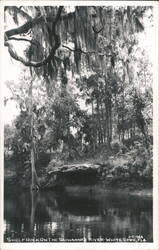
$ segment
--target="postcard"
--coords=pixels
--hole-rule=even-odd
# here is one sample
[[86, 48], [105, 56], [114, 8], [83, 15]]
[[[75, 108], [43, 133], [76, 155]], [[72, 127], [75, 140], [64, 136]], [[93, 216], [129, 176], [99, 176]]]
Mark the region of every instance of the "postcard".
[[1, 92], [1, 130], [0, 134], [1, 183], [1, 250], [34, 249], [114, 249], [159, 250], [158, 181], [159, 176], [158, 165], [158, 120], [159, 95], [158, 88], [158, 41], [159, 33], [158, 28], [159, 6], [158, 1], [29, 1], [4, 1], [0, 2], [1, 14], [1, 42], [0, 46], [1, 54], [0, 64]]

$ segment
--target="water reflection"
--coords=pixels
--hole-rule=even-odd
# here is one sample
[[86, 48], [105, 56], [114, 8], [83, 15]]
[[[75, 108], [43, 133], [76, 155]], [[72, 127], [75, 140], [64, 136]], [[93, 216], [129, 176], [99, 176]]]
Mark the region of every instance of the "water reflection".
[[126, 238], [132, 235], [141, 235], [148, 241], [152, 241], [152, 198], [133, 196], [127, 194], [114, 192], [111, 190], [103, 192], [99, 192], [98, 188], [90, 192], [88, 188], [79, 188], [71, 187], [65, 191], [57, 193], [51, 191], [34, 193], [24, 192], [19, 194], [17, 190], [5, 194], [4, 211], [5, 226], [4, 239], [6, 242], [13, 241], [29, 241], [42, 239], [45, 241], [63, 241], [71, 239], [78, 239], [84, 241], [99, 239], [113, 238]]

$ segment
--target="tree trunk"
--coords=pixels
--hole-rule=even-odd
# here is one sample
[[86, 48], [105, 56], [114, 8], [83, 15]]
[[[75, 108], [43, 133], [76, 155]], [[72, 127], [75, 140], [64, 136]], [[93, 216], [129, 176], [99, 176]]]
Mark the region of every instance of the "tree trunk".
[[34, 144], [34, 142], [30, 143], [32, 144], [31, 147], [31, 165], [32, 179], [32, 189], [39, 189], [39, 180], [36, 172], [35, 163], [35, 152], [34, 147], [35, 149]]
[[39, 193], [35, 192], [34, 193], [32, 189], [30, 194], [31, 196], [31, 207], [30, 222], [30, 231], [35, 234], [36, 233], [35, 229], [36, 231], [36, 228], [34, 228], [35, 220], [35, 214], [38, 201], [38, 199]]
[[103, 122], [103, 115], [102, 102], [100, 98], [99, 102], [99, 106], [100, 116], [100, 123], [101, 137], [101, 142], [103, 145], [104, 141], [104, 135]]
[[110, 134], [109, 136], [110, 140], [110, 144], [112, 140], [112, 101], [110, 97]]
[[96, 135], [96, 131], [94, 117], [94, 110], [93, 99], [91, 105], [92, 103], [92, 117], [93, 131], [92, 130], [93, 134], [93, 137], [92, 135], [93, 139], [93, 143], [92, 141], [93, 145], [93, 152], [95, 152], [96, 148], [97, 137], [96, 139], [97, 136]]
[[99, 140], [99, 144], [103, 143], [102, 142], [102, 137], [101, 124], [100, 116], [99, 105], [99, 101], [97, 97], [97, 110], [98, 124], [98, 130]]
[[33, 83], [34, 79], [33, 78], [30, 84], [29, 92], [30, 102], [29, 112], [30, 118], [30, 125], [31, 129], [30, 127], [31, 144], [31, 172], [32, 176], [31, 187], [32, 190], [37, 189], [35, 190], [39, 189], [39, 182], [38, 177], [36, 172], [35, 163], [35, 146], [33, 132], [33, 113], [32, 94]]
[[105, 144], [106, 141], [106, 124], [105, 113], [104, 115], [105, 108], [104, 103], [101, 104], [102, 114], [102, 118], [103, 122], [102, 120], [103, 134], [103, 140]]

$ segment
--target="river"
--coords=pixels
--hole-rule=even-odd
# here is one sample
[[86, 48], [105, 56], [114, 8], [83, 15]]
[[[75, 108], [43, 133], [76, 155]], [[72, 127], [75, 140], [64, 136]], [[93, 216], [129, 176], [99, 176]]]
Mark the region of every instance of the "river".
[[152, 196], [133, 194], [127, 192], [114, 189], [103, 189], [97, 186], [88, 186], [84, 187], [78, 186], [71, 186], [62, 191], [58, 192], [48, 191], [41, 191], [33, 194], [27, 191], [22, 192], [17, 189], [11, 191], [5, 192], [4, 201], [4, 242], [30, 242], [34, 241], [41, 242], [72, 241], [85, 241], [89, 242], [100, 241], [114, 242], [115, 241], [143, 241], [152, 242], [153, 238], [152, 223]]

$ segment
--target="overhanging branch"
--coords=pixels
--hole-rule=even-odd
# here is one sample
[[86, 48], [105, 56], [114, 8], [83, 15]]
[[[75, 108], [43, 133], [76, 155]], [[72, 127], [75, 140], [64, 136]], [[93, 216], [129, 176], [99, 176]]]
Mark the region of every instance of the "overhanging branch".
[[58, 35], [56, 33], [56, 25], [60, 18], [63, 7], [64, 6], [60, 6], [58, 9], [57, 14], [53, 22], [52, 34], [54, 37], [55, 43], [48, 56], [43, 60], [39, 62], [30, 61], [23, 58], [17, 55], [17, 54], [14, 50], [13, 45], [8, 42], [10, 40], [16, 39], [11, 36], [15, 35], [27, 33], [29, 30], [37, 24], [48, 21], [50, 21], [50, 18], [45, 18], [42, 16], [39, 17], [31, 20], [27, 22], [23, 25], [17, 28], [9, 30], [5, 32], [5, 43], [4, 45], [8, 47], [8, 50], [12, 58], [23, 63], [26, 66], [40, 67], [47, 64], [50, 60], [51, 61], [54, 56], [56, 51], [60, 45], [60, 39]]
[[84, 51], [79, 48], [75, 49], [73, 49], [65, 45], [62, 45], [62, 47], [67, 49], [71, 51], [72, 52], [80, 52], [86, 55], [91, 54], [98, 54], [100, 56], [105, 56], [110, 57], [113, 55], [109, 54], [103, 53], [105, 54], [103, 54], [96, 51]]
[[77, 52], [75, 51], [80, 52], [84, 54], [89, 54], [96, 53], [96, 51], [83, 51], [83, 50], [79, 48], [75, 49], [71, 49], [70, 47], [63, 45], [61, 46], [73, 52]]
[[[34, 40], [34, 41], [24, 38], [11, 37], [7, 40], [11, 41], [9, 40], [21, 41], [25, 41], [35, 45], [38, 45], [38, 42]], [[6, 46], [7, 46], [7, 45], [6, 44]]]
[[27, 33], [27, 32], [37, 24], [40, 24], [46, 21], [46, 20], [43, 16], [39, 16], [41, 17], [38, 17], [29, 21], [28, 21], [24, 24], [21, 26], [17, 28], [11, 29], [5, 32], [5, 40], [8, 40], [11, 36], [23, 34]]

